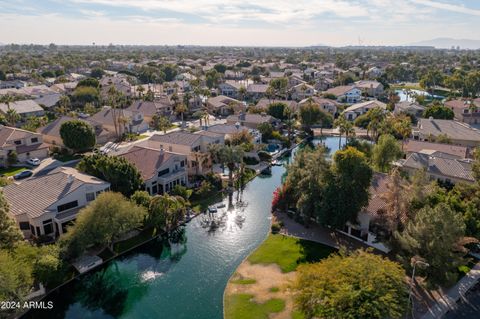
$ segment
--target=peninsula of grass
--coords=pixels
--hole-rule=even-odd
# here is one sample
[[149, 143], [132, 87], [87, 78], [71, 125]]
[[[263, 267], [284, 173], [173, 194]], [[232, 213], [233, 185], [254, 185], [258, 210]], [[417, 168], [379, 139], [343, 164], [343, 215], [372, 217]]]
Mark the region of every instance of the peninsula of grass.
[[253, 264], [277, 264], [284, 273], [295, 271], [299, 264], [305, 263], [316, 262], [327, 257], [332, 253], [336, 251], [334, 248], [318, 243], [293, 237], [286, 236], [279, 234], [270, 234], [264, 242], [253, 254], [248, 257], [248, 261]]
[[233, 294], [235, 295], [228, 296], [225, 301], [226, 318], [235, 319], [268, 319], [272, 313], [277, 313], [282, 311], [285, 307], [285, 301], [281, 299], [277, 299], [275, 298], [268, 300], [264, 303], [258, 303], [253, 300], [254, 296], [250, 294]]

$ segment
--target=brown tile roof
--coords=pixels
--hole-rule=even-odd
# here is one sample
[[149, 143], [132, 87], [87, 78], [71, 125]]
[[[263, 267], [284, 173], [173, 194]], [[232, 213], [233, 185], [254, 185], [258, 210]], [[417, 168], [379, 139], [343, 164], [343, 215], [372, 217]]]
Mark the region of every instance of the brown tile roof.
[[169, 159], [173, 156], [178, 155], [178, 154], [173, 153], [155, 149], [137, 146], [133, 146], [128, 152], [118, 155], [124, 158], [132, 164], [138, 169], [142, 176], [143, 180], [148, 180], [156, 176], [156, 171]]
[[163, 135], [157, 134], [152, 135], [149, 140], [157, 142], [161, 142], [171, 144], [186, 145], [191, 146], [195, 144], [200, 138], [201, 140], [201, 135], [191, 133], [187, 132], [180, 132], [176, 131], [178, 132], [171, 132]]
[[408, 153], [415, 152], [419, 152], [423, 150], [433, 150], [452, 155], [456, 156], [459, 158], [466, 158], [468, 154], [468, 150], [467, 147], [448, 144], [444, 144], [438, 143], [427, 142], [410, 139], [405, 142], [403, 147], [404, 151]]

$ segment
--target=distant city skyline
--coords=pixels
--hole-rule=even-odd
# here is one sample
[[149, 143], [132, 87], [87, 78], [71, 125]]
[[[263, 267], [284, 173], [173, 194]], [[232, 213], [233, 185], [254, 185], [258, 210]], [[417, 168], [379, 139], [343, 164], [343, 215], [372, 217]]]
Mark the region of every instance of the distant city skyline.
[[180, 1], [158, 0], [20, 0], [13, 2], [0, 0], [0, 43], [77, 44], [104, 44], [187, 45], [296, 46], [327, 45], [333, 46], [356, 45], [407, 45], [439, 38], [447, 38], [480, 40], [480, 35], [475, 31], [480, 29], [480, 1], [470, 0], [441, 1], [437, 0], [323, 0], [319, 1], [305, 0], [264, 0], [260, 1], [246, 0], [223, 1], [217, 0], [188, 0]]

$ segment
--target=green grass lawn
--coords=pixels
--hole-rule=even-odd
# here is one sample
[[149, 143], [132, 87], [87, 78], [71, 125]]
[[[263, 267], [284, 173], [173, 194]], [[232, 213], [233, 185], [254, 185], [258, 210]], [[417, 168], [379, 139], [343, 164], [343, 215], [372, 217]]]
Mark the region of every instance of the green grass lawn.
[[262, 304], [257, 303], [252, 300], [253, 296], [248, 294], [235, 294], [226, 298], [225, 303], [226, 315], [224, 317], [234, 319], [268, 319], [271, 313], [277, 313], [282, 311], [285, 307], [285, 302], [280, 299], [271, 299]]
[[252, 264], [270, 264], [274, 263], [280, 266], [283, 273], [294, 271], [300, 263], [315, 262], [325, 258], [332, 253], [336, 251], [335, 249], [322, 244], [283, 235], [277, 234], [270, 234], [265, 241], [248, 259]]
[[8, 177], [16, 175], [18, 173], [27, 169], [26, 167], [10, 167], [8, 168], [0, 169], [0, 174], [2, 174]]
[[237, 279], [230, 282], [234, 284], [247, 285], [256, 283], [256, 279], [244, 278], [239, 278], [241, 279]]

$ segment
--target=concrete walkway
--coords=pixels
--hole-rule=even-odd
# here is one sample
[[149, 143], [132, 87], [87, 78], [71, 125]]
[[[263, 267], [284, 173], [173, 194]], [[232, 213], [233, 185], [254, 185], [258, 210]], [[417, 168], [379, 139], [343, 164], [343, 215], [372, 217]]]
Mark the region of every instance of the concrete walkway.
[[[311, 225], [307, 228], [288, 217], [286, 213], [277, 212], [274, 214], [278, 221], [282, 221], [284, 225], [281, 231], [282, 234], [316, 242], [339, 249], [340, 247], [344, 247], [349, 250], [353, 250], [363, 248], [371, 248], [371, 247], [359, 241], [353, 239], [332, 229], [315, 224]], [[374, 253], [382, 253], [375, 249], [374, 249]]]
[[464, 296], [478, 281], [480, 278], [480, 261], [470, 270], [470, 272], [461, 279], [456, 285], [451, 288], [445, 293], [438, 298], [436, 303], [427, 310], [429, 311], [420, 318], [424, 319], [437, 319], [442, 317], [450, 310], [455, 309], [458, 300]]

